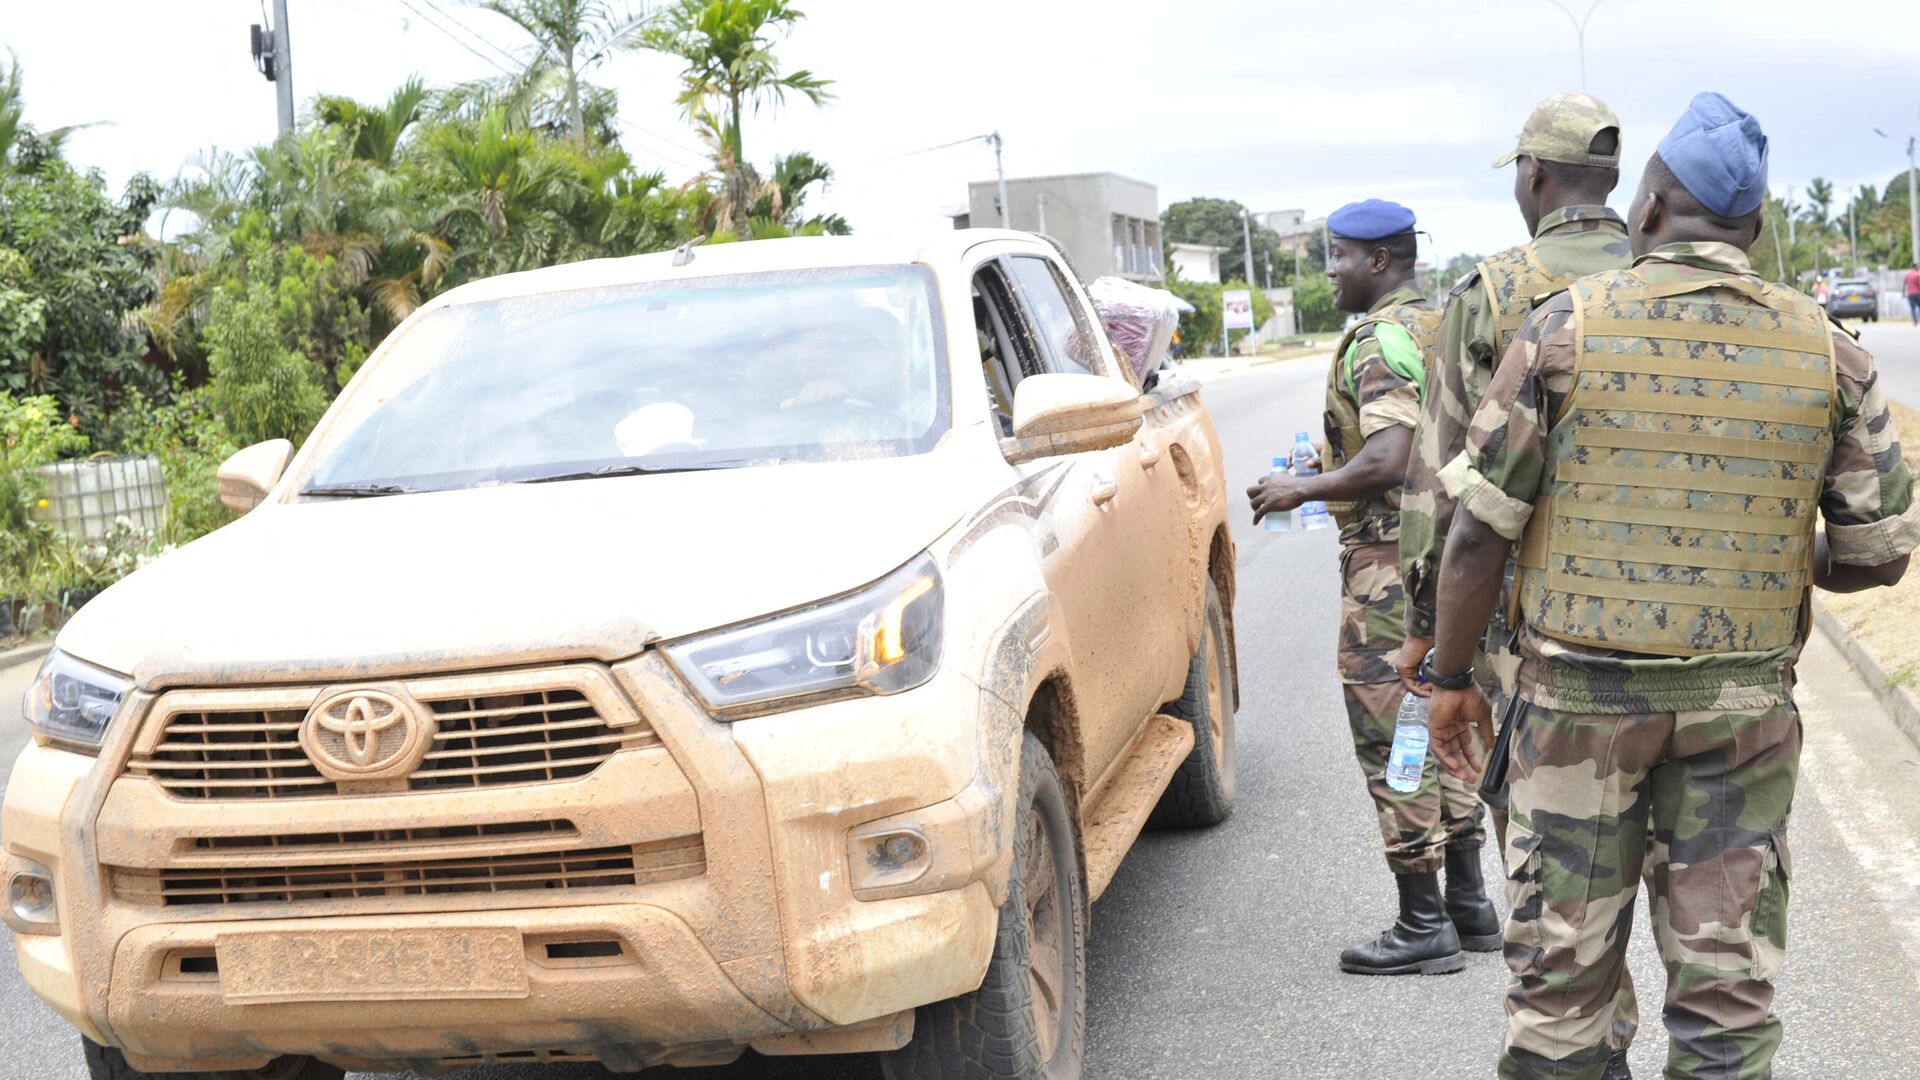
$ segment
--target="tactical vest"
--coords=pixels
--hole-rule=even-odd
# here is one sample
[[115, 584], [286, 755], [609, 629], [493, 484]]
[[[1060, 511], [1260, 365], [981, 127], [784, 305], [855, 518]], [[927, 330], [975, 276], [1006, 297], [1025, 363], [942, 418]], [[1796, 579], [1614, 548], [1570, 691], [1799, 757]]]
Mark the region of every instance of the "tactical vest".
[[[1428, 375], [1432, 374], [1438, 341], [1441, 310], [1430, 305], [1401, 304], [1365, 316], [1348, 329], [1335, 348], [1327, 386], [1324, 425], [1329, 460], [1324, 472], [1339, 468], [1359, 453], [1365, 441], [1360, 432], [1358, 404], [1352, 392], [1352, 376], [1347, 359], [1348, 350], [1366, 327], [1385, 322], [1395, 322], [1409, 333], [1420, 353]], [[1342, 528], [1368, 517], [1381, 516], [1397, 520], [1401, 499], [1401, 488], [1397, 486], [1382, 495], [1366, 501], [1326, 501], [1329, 513]]]
[[1532, 245], [1523, 245], [1502, 251], [1477, 263], [1476, 270], [1487, 297], [1496, 333], [1495, 365], [1503, 357], [1532, 308], [1534, 298], [1563, 288], [1579, 275], [1557, 275], [1544, 265]]
[[1590, 646], [1669, 656], [1765, 650], [1792, 645], [1802, 628], [1817, 511], [1830, 452], [1836, 395], [1832, 340], [1820, 306], [1797, 292], [1736, 275], [1654, 284], [1632, 271], [1611, 271], [1571, 285], [1576, 353], [1574, 383], [1556, 415], [1546, 447], [1546, 480], [1517, 555], [1519, 606], [1526, 622], [1547, 637]]

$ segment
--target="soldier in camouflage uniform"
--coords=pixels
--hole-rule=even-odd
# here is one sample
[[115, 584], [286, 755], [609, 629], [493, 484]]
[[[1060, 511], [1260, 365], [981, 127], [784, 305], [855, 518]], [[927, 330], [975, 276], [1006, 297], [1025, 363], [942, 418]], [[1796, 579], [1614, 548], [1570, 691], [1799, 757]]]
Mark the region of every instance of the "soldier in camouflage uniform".
[[1514, 973], [1501, 1077], [1595, 1080], [1603, 1075], [1638, 880], [1650, 881], [1654, 934], [1667, 971], [1668, 1076], [1767, 1080], [1782, 1031], [1772, 1011], [1773, 980], [1782, 963], [1792, 864], [1786, 832], [1802, 736], [1789, 692], [1811, 587], [1847, 592], [1897, 583], [1920, 539], [1920, 515], [1872, 359], [1808, 297], [1758, 278], [1745, 253], [1760, 231], [1767, 149], [1758, 122], [1716, 94], [1700, 94], [1649, 163], [1631, 213], [1634, 266], [1582, 279], [1532, 313], [1491, 382], [1462, 453], [1440, 475], [1458, 505], [1441, 570], [1431, 723], [1435, 750], [1448, 769], [1469, 776], [1478, 769], [1468, 730], [1489, 726], [1488, 703], [1463, 671], [1470, 663], [1511, 545], [1518, 540], [1522, 725], [1510, 751], [1508, 962]]
[[[1248, 491], [1256, 516], [1290, 510], [1309, 500], [1324, 500], [1341, 528], [1341, 612], [1337, 660], [1355, 750], [1375, 806], [1400, 902], [1399, 917], [1387, 932], [1342, 952], [1342, 969], [1361, 974], [1441, 973], [1465, 967], [1462, 943], [1440, 891], [1439, 872], [1449, 842], [1479, 846], [1483, 836], [1479, 806], [1470, 784], [1431, 768], [1413, 793], [1394, 792], [1384, 778], [1402, 690], [1389, 660], [1404, 638], [1405, 600], [1397, 565], [1400, 489], [1439, 314], [1414, 285], [1413, 268], [1417, 250], [1413, 214], [1394, 204], [1371, 200], [1343, 208], [1328, 217], [1332, 246], [1328, 269], [1339, 309], [1364, 315], [1337, 344], [1327, 386], [1327, 471], [1315, 477], [1265, 477]], [[1464, 943], [1483, 952], [1500, 948], [1500, 934], [1484, 929]], [[1470, 906], [1491, 906], [1478, 889], [1464, 900]]]
[[1483, 259], [1455, 285], [1444, 306], [1433, 384], [1426, 389], [1409, 464], [1401, 517], [1400, 564], [1409, 599], [1408, 639], [1394, 663], [1408, 682], [1432, 643], [1435, 575], [1454, 505], [1436, 479], [1439, 469], [1464, 449], [1467, 427], [1499, 359], [1506, 351], [1535, 298], [1565, 287], [1575, 278], [1629, 264], [1625, 222], [1604, 204], [1618, 181], [1619, 122], [1607, 105], [1583, 93], [1564, 93], [1540, 102], [1523, 127], [1516, 148], [1493, 161], [1495, 169], [1515, 164], [1514, 195], [1532, 239]]
[[[1580, 276], [1627, 266], [1630, 257], [1625, 222], [1604, 204], [1619, 180], [1619, 123], [1613, 112], [1600, 100], [1582, 93], [1562, 93], [1540, 102], [1526, 121], [1514, 149], [1493, 161], [1495, 169], [1514, 165], [1514, 197], [1533, 240], [1484, 258], [1456, 284], [1445, 303], [1435, 366], [1416, 428], [1401, 511], [1400, 566], [1408, 597], [1407, 639], [1393, 663], [1410, 689], [1417, 686], [1416, 668], [1432, 646], [1436, 572], [1455, 505], [1437, 479], [1438, 470], [1465, 448], [1467, 429], [1487, 384], [1536, 297], [1561, 289]], [[1500, 917], [1490, 904], [1468, 908], [1459, 897], [1480, 892], [1480, 845], [1449, 845], [1445, 865], [1449, 912], [1461, 936], [1500, 935]], [[1504, 610], [1496, 609], [1479, 681], [1499, 706], [1518, 659], [1510, 651]], [[1625, 1051], [1637, 1028], [1637, 1004], [1626, 980], [1612, 1038], [1616, 1050], [1606, 1080], [1630, 1080]], [[1504, 841], [1506, 800], [1504, 785], [1481, 787], [1498, 843]]]

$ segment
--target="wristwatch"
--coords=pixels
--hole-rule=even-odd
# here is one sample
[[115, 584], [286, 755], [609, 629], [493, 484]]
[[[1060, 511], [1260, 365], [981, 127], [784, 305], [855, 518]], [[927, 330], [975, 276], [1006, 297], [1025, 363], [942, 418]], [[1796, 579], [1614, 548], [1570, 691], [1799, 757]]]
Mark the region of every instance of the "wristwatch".
[[1473, 685], [1474, 668], [1470, 667], [1464, 672], [1447, 676], [1440, 675], [1433, 667], [1435, 650], [1430, 648], [1419, 667], [1419, 675], [1423, 681], [1436, 688], [1452, 691], [1464, 690]]

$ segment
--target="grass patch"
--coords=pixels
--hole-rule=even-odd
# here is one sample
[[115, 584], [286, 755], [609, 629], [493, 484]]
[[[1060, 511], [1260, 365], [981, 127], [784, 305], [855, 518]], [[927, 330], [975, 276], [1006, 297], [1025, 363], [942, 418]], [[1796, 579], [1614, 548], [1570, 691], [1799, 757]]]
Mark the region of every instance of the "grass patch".
[[1911, 663], [1900, 667], [1889, 674], [1887, 680], [1887, 686], [1895, 688], [1913, 685], [1915, 678], [1915, 667]]

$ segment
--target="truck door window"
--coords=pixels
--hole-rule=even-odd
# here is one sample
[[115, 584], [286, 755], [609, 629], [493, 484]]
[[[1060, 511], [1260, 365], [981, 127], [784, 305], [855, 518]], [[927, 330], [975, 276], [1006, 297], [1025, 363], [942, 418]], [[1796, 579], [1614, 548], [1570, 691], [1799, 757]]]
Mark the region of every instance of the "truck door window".
[[1043, 352], [1047, 370], [1052, 372], [1104, 374], [1106, 369], [1099, 357], [1083, 305], [1073, 298], [1051, 260], [1036, 256], [1015, 256], [1006, 261]]
[[976, 330], [980, 338], [981, 358], [992, 410], [1003, 435], [1011, 435], [1013, 390], [1024, 376], [1045, 371], [1039, 348], [1027, 328], [1027, 321], [1018, 309], [1006, 279], [996, 263], [981, 268], [974, 276], [972, 293]]

